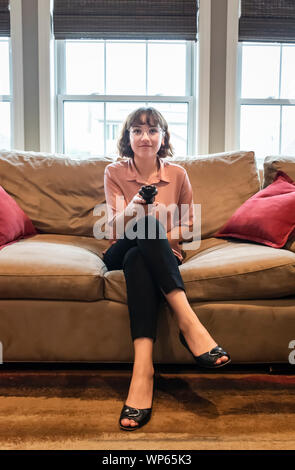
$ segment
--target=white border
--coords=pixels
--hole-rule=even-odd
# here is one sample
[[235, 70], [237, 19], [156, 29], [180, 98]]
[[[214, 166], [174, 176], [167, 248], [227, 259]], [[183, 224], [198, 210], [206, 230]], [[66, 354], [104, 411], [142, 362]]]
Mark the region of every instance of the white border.
[[40, 151], [44, 152], [55, 153], [55, 124], [54, 119], [55, 113], [54, 84], [54, 41], [52, 27], [53, 0], [38, 0], [38, 43], [39, 65], [39, 118], [40, 140]]
[[198, 60], [198, 138], [198, 147], [197, 154], [209, 154], [209, 131], [210, 109], [210, 70], [211, 48], [211, 0], [199, 0], [199, 14], [198, 37], [198, 45], [199, 49]]
[[22, 13], [22, 0], [10, 0], [10, 12], [11, 34], [11, 45], [12, 67], [12, 144], [12, 148], [23, 150], [25, 145], [24, 128], [24, 94], [23, 71], [23, 56]]

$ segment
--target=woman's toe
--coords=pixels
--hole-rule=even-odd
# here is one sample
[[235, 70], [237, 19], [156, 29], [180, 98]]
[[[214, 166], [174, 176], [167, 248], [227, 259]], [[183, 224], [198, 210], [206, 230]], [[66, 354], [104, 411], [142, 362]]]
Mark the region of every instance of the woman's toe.
[[227, 356], [223, 356], [220, 358], [220, 362], [225, 362], [229, 359], [228, 358]]
[[226, 356], [222, 356], [222, 357], [217, 359], [216, 362], [216, 364], [220, 365], [218, 364], [220, 364], [228, 361], [228, 357]]
[[130, 424], [130, 420], [128, 419], [122, 419], [121, 422], [122, 425], [125, 426], [129, 426]]
[[137, 425], [137, 424], [134, 420], [130, 420], [126, 418], [127, 419], [122, 419], [121, 422], [122, 425], [126, 427], [129, 426], [133, 427]]

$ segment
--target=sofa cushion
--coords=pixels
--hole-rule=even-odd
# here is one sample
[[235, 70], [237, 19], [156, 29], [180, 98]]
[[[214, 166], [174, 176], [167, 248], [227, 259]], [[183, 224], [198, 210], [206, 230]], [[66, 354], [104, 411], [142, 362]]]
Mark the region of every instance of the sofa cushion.
[[176, 163], [182, 165], [187, 171], [193, 190], [193, 194], [194, 204], [201, 204], [201, 238], [210, 238], [216, 231], [222, 227], [231, 216], [243, 203], [257, 192], [260, 188], [260, 180], [259, 173], [257, 169], [255, 157], [253, 152], [237, 151], [193, 157], [168, 159]]
[[[211, 247], [200, 252], [183, 264], [180, 268], [189, 301], [261, 299], [284, 297], [295, 294], [294, 274], [295, 270], [295, 253], [282, 249], [277, 249], [257, 244], [230, 241]], [[127, 303], [124, 275], [122, 270], [106, 272], [105, 277], [105, 298], [123, 303]]]
[[295, 230], [294, 233], [290, 236], [288, 241], [284, 247], [284, 248], [293, 252], [294, 254], [295, 252]]
[[[26, 213], [40, 232], [47, 233], [93, 236], [94, 224], [103, 217], [98, 213], [94, 214], [94, 208], [105, 203], [104, 186], [104, 170], [106, 165], [115, 161], [110, 158], [91, 158], [80, 160], [71, 158], [64, 155], [53, 155], [33, 152], [3, 151], [0, 154], [0, 183]], [[237, 151], [197, 157], [174, 158], [170, 160], [183, 166], [187, 171], [192, 184], [195, 204], [201, 204], [202, 214], [201, 226], [202, 238], [208, 238], [219, 229], [239, 206], [260, 189], [259, 177], [253, 152]], [[100, 231], [105, 231], [103, 222]]]
[[0, 252], [0, 299], [35, 299], [76, 300], [91, 301], [103, 299], [103, 275], [106, 269], [104, 264], [98, 255], [102, 250], [97, 240], [84, 237], [71, 237], [55, 235], [47, 235], [39, 234], [5, 247]]
[[260, 243], [277, 248], [282, 248], [286, 243], [288, 238], [295, 228], [295, 183], [285, 172], [278, 171], [274, 182], [250, 198], [234, 213], [230, 219], [215, 235], [215, 237], [229, 237], [252, 241]]
[[[275, 178], [278, 171], [282, 171], [288, 175], [295, 182], [295, 156], [288, 156], [280, 155], [278, 156], [267, 156], [264, 161], [264, 169], [263, 188], [267, 187], [267, 186], [273, 182]], [[295, 230], [294, 233], [290, 235], [289, 239], [284, 248], [288, 249], [295, 253]]]
[[93, 236], [94, 223], [99, 219], [98, 215], [94, 216], [94, 208], [99, 204], [105, 204], [104, 185], [104, 172], [105, 166], [114, 160], [109, 158], [92, 158], [80, 160], [71, 158], [64, 155], [54, 155], [31, 152], [9, 151], [0, 151], [0, 183], [4, 188], [15, 200], [32, 221], [37, 230], [47, 233]]
[[278, 171], [281, 171], [287, 174], [291, 179], [295, 181], [295, 156], [267, 156], [264, 161], [264, 169], [263, 188], [264, 188], [273, 182], [275, 178]]

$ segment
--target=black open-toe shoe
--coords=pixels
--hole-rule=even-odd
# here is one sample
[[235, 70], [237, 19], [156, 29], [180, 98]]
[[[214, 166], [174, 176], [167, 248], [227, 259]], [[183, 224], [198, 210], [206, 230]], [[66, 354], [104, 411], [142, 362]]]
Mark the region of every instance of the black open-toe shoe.
[[[153, 408], [143, 409], [138, 409], [130, 407], [125, 404], [122, 409], [119, 421], [120, 428], [123, 430], [129, 431], [133, 431], [147, 424], [151, 417], [152, 409]], [[121, 420], [126, 418], [132, 420], [133, 420], [139, 424], [135, 426], [128, 425], [130, 426], [125, 426], [121, 424]]]
[[[189, 347], [182, 333], [179, 331], [179, 338], [184, 347], [190, 352], [196, 362], [198, 366], [205, 368], [219, 368], [224, 366], [230, 363], [231, 361], [229, 354], [225, 351], [218, 345], [209, 351], [198, 356], [194, 356]], [[219, 364], [216, 364], [217, 359], [221, 358], [223, 356], [227, 356], [228, 360]]]

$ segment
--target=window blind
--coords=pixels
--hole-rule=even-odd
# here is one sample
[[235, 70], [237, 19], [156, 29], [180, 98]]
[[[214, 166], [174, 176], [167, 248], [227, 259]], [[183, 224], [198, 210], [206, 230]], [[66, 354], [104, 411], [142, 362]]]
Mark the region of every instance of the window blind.
[[0, 0], [0, 37], [9, 37], [10, 35], [10, 21], [9, 4], [9, 0]]
[[241, 14], [239, 22], [239, 41], [270, 42], [295, 42], [295, 0], [241, 0]]
[[53, 18], [55, 39], [62, 39], [169, 39], [196, 40], [197, 34], [198, 0], [93, 0], [55, 0]]

